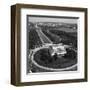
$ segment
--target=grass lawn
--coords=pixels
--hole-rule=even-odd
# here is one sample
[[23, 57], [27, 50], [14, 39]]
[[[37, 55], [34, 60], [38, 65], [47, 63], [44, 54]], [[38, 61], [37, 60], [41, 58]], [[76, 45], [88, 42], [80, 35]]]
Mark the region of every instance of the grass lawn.
[[69, 67], [77, 63], [77, 58], [76, 57], [78, 56], [72, 57], [74, 58], [67, 56], [62, 56], [60, 57], [56, 56], [58, 57], [52, 56], [48, 53], [48, 49], [44, 48], [46, 49], [42, 49], [36, 52], [35, 56], [34, 54], [34, 59], [39, 65], [51, 68], [53, 68], [57, 69]]

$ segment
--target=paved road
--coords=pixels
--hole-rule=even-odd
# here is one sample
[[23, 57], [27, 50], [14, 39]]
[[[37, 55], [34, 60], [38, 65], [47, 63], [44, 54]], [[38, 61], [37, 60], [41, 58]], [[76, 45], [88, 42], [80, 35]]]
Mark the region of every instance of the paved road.
[[42, 32], [41, 28], [37, 28], [36, 31], [38, 34], [43, 44], [48, 43], [54, 43]]
[[[33, 53], [29, 55], [29, 57], [32, 61], [33, 64], [40, 68], [45, 70], [56, 71], [60, 71], [72, 69], [76, 67], [78, 65], [76, 64], [66, 68], [58, 69], [46, 67], [39, 65], [34, 59], [34, 57], [35, 53], [41, 49], [45, 48], [45, 46], [37, 48], [31, 52]], [[54, 43], [42, 32], [41, 28], [36, 28], [36, 32], [37, 32], [43, 44], [48, 43]]]
[[74, 68], [77, 67], [77, 64], [64, 68], [60, 69], [58, 69], [47, 67], [40, 65], [34, 60], [34, 56], [36, 52], [46, 47], [41, 47], [36, 49], [32, 52], [32, 53], [31, 57], [30, 57], [32, 61], [33, 64], [38, 67], [44, 70], [56, 71], [60, 71], [69, 70]]

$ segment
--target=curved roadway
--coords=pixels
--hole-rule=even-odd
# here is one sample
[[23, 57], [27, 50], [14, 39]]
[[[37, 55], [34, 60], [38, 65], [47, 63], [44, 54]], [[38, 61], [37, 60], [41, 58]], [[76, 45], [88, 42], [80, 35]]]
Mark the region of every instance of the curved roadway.
[[[58, 71], [68, 70], [73, 68], [77, 66], [77, 64], [71, 66], [66, 68], [60, 69], [51, 68], [42, 66], [37, 63], [34, 59], [34, 56], [37, 51], [43, 49], [44, 48], [48, 48], [50, 46], [48, 45], [45, 46], [44, 44], [42, 47], [37, 48], [32, 51], [31, 52], [29, 55], [29, 57], [34, 65], [35, 65], [40, 68], [45, 70]], [[38, 33], [38, 37], [39, 35], [41, 42], [42, 40], [42, 44], [48, 43], [52, 44], [53, 42], [42, 32], [41, 28], [36, 25], [36, 32]]]

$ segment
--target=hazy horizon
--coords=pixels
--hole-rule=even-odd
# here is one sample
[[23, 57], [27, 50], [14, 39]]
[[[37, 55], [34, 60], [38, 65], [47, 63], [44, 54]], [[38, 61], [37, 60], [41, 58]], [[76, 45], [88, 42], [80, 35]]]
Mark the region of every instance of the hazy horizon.
[[31, 16], [28, 16], [28, 22], [43, 22], [41, 23], [46, 22], [51, 22], [55, 23], [53, 22], [58, 23], [68, 23], [77, 24], [78, 21], [78, 17], [77, 19], [75, 18], [73, 19], [69, 17], [70, 18], [57, 18], [45, 17], [37, 17], [33, 16], [35, 17]]

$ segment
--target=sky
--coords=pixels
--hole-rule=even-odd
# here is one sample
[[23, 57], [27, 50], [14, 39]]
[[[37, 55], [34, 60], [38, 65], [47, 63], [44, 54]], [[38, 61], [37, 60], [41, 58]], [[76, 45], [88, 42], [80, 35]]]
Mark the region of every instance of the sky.
[[66, 18], [62, 17], [57, 18], [53, 17], [43, 17], [41, 16], [37, 17], [39, 16], [34, 17], [36, 16], [30, 16], [29, 14], [28, 19], [28, 21], [31, 22], [56, 22], [69, 23], [73, 23], [71, 24], [76, 23], [77, 23], [78, 19], [77, 17], [72, 18], [70, 17], [64, 17]]

